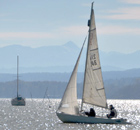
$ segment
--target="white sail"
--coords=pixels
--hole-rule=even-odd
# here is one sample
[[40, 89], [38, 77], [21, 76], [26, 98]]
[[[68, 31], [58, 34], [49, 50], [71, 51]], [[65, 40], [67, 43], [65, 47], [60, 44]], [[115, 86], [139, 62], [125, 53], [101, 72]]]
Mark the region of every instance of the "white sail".
[[99, 57], [98, 48], [96, 32], [95, 20], [94, 15], [93, 5], [92, 3], [91, 14], [89, 24], [89, 35], [88, 39], [87, 56], [85, 70], [84, 86], [83, 91], [83, 96], [82, 101], [83, 103], [87, 103], [102, 107], [107, 107], [106, 98], [104, 88], [103, 82], [101, 69]]
[[83, 48], [85, 41], [84, 42], [78, 58], [73, 71], [70, 79], [64, 94], [59, 107], [58, 110], [58, 111], [73, 115], [78, 115], [79, 111], [79, 109], [77, 101], [77, 74], [78, 66], [80, 58]]
[[[96, 32], [95, 22], [94, 18], [93, 3], [92, 4], [91, 13], [89, 30], [89, 34], [86, 62], [85, 69], [84, 82], [83, 93], [81, 109], [82, 110], [82, 109], [83, 103], [87, 103], [92, 104], [98, 106], [107, 108], [106, 98], [104, 88], [103, 82], [102, 75], [99, 58], [97, 41]], [[128, 122], [127, 123], [126, 119], [120, 118], [122, 119], [113, 119], [97, 116], [98, 117], [88, 116], [87, 115], [83, 113], [85, 112], [80, 113], [78, 108], [77, 99], [77, 91], [76, 87], [77, 73], [78, 65], [81, 54], [83, 47], [83, 45], [76, 63], [70, 79], [62, 99], [56, 114], [60, 120], [64, 123], [77, 123], [96, 124], [100, 123], [105, 124], [132, 124]]]

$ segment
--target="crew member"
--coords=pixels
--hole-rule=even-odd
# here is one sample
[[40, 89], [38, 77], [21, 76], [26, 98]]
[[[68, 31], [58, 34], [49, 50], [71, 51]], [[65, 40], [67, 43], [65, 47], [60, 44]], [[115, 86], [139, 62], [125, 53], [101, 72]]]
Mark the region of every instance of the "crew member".
[[107, 114], [107, 117], [110, 118], [117, 117], [117, 112], [115, 108], [114, 109], [113, 105], [110, 105], [109, 109], [110, 107], [110, 114]]
[[90, 112], [85, 112], [86, 115], [94, 117], [96, 116], [96, 114], [93, 108], [90, 108]]

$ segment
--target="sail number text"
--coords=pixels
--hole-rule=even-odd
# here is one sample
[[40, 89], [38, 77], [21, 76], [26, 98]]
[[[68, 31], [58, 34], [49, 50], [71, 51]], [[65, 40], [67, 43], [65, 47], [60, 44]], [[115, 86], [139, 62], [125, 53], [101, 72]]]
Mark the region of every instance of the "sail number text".
[[97, 65], [96, 59], [96, 55], [94, 54], [90, 56], [91, 66], [93, 66]]

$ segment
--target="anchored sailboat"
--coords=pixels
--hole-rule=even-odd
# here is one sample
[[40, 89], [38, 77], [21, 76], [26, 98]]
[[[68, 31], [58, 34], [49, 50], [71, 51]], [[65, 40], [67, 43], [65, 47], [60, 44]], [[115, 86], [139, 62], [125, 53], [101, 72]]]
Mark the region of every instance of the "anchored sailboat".
[[[81, 109], [82, 111], [83, 103], [85, 103], [93, 105], [100, 107], [107, 108], [107, 102], [104, 87], [99, 57], [97, 40], [96, 31], [95, 20], [94, 16], [93, 3], [92, 3], [90, 20], [88, 22], [89, 28], [88, 43], [87, 48], [87, 52], [85, 68], [84, 83], [82, 100]], [[123, 124], [127, 123], [126, 120], [127, 119], [109, 119], [106, 117], [89, 117], [85, 115], [80, 113], [77, 101], [77, 75], [78, 65], [85, 41], [84, 41], [83, 45], [73, 71], [62, 99], [60, 104], [56, 113], [58, 117], [62, 122], [67, 123], [87, 123], [91, 124], [96, 123], [106, 123]]]
[[19, 80], [18, 72], [19, 58], [17, 55], [17, 97], [11, 100], [11, 104], [14, 106], [25, 106], [25, 99], [20, 96], [19, 97], [18, 90], [18, 80], [19, 82], [18, 78]]

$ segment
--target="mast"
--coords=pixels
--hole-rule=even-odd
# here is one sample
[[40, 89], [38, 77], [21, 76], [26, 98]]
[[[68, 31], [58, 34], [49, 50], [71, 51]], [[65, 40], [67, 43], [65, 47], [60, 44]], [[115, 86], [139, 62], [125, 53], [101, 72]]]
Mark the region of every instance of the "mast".
[[18, 69], [19, 61], [19, 57], [17, 55], [17, 98], [18, 96]]
[[[85, 79], [85, 74], [86, 70], [87, 66], [86, 68], [87, 64], [87, 59], [89, 46], [88, 43], [89, 45], [89, 34], [88, 37], [88, 42], [87, 46], [86, 59], [85, 66], [84, 79], [83, 87], [83, 91], [84, 93], [84, 89]], [[91, 9], [90, 20], [88, 21], [89, 27], [89, 31], [90, 29], [90, 25], [92, 13], [93, 7], [94, 2], [93, 1], [91, 5]], [[81, 111], [83, 107], [83, 99], [81, 105]], [[83, 97], [83, 96], [82, 95], [82, 97]]]

